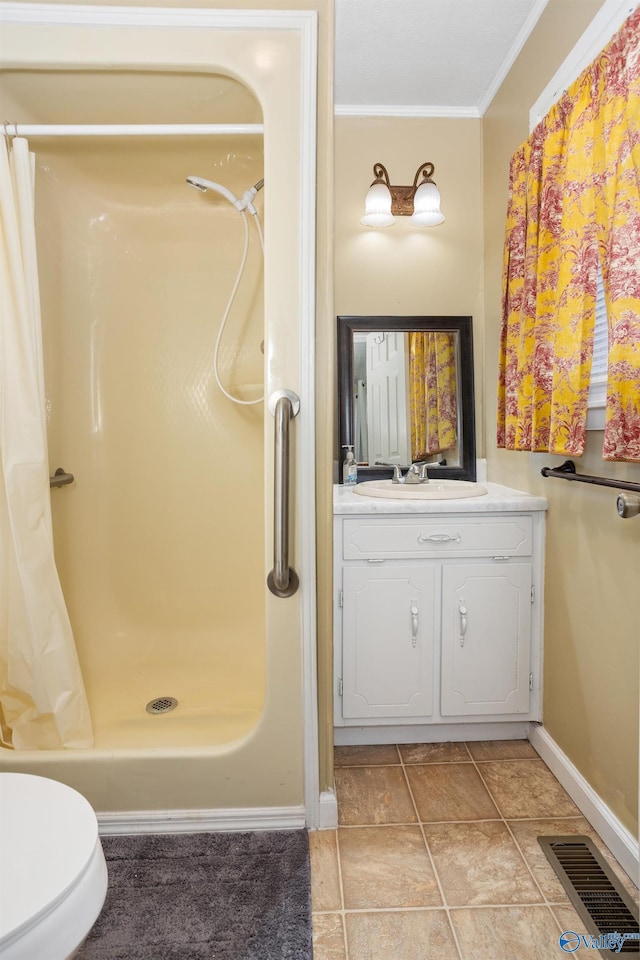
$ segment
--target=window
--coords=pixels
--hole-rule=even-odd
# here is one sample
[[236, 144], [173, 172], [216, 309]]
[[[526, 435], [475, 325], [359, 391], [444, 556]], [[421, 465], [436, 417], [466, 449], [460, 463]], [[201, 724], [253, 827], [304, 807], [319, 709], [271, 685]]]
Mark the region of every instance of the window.
[[608, 351], [608, 325], [604, 289], [601, 270], [598, 269], [596, 301], [596, 312], [593, 351], [586, 430], [603, 430], [605, 422], [605, 412], [607, 381]]
[[[574, 48], [530, 110], [529, 125], [531, 131], [559, 98], [564, 90], [572, 83], [606, 45], [635, 7], [638, 0], [605, 0], [601, 9]], [[599, 269], [597, 283], [595, 332], [587, 420], [587, 430], [604, 430], [607, 379], [608, 339], [608, 326], [602, 274]]]

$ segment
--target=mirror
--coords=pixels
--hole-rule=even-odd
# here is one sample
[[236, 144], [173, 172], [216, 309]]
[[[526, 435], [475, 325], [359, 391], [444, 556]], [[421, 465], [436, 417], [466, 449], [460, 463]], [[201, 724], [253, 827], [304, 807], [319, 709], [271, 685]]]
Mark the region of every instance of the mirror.
[[[390, 478], [396, 463], [406, 467], [413, 462], [428, 462], [428, 476], [476, 481], [476, 471], [472, 325], [472, 317], [432, 317], [338, 316], [339, 435], [339, 465], [344, 459], [344, 444], [353, 444], [358, 465], [358, 480]], [[338, 479], [342, 482], [341, 466]]]

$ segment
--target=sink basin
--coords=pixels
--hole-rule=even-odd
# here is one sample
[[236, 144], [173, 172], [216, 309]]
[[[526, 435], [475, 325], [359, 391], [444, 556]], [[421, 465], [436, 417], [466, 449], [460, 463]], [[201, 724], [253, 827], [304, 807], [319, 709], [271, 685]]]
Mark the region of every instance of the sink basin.
[[353, 492], [362, 496], [400, 500], [440, 500], [479, 497], [487, 494], [486, 488], [481, 484], [474, 482], [443, 479], [445, 480], [431, 480], [427, 483], [417, 484], [395, 484], [390, 480], [377, 480], [367, 481], [357, 484]]

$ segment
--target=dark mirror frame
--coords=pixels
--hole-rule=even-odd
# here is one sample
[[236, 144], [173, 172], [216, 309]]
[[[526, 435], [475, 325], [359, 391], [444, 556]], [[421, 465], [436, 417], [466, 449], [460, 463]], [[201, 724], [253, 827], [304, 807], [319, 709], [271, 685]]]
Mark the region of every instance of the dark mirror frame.
[[[459, 336], [460, 425], [461, 431], [460, 464], [456, 466], [443, 466], [435, 465], [427, 470], [429, 477], [476, 481], [476, 467], [474, 380], [472, 317], [367, 316], [337, 316], [338, 374], [338, 446], [339, 482], [342, 482], [343, 445], [354, 443], [354, 406], [352, 393], [353, 371], [353, 334], [357, 332], [387, 331], [400, 332], [457, 332]], [[358, 466], [358, 481], [392, 478], [393, 471], [391, 467], [375, 466]]]

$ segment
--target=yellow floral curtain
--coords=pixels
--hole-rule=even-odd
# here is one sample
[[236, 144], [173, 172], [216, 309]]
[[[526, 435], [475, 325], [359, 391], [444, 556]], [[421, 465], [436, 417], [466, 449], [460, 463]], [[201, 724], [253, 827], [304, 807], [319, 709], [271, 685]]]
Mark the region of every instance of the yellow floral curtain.
[[409, 366], [411, 445], [413, 461], [422, 460], [427, 456], [447, 450], [455, 446], [457, 441], [457, 395], [455, 339], [453, 333], [439, 332], [409, 333]]
[[639, 7], [592, 65], [573, 84], [512, 158], [503, 269], [503, 293], [498, 394], [498, 446], [516, 450], [544, 451], [579, 456], [584, 452], [587, 401], [592, 354], [598, 262], [602, 270], [609, 326], [608, 384], [603, 455], [606, 460], [640, 461], [640, 11]]

